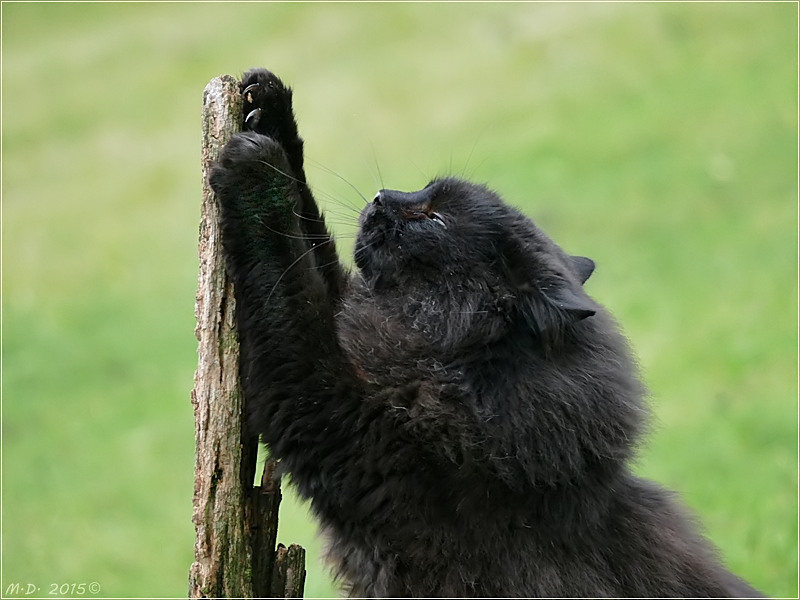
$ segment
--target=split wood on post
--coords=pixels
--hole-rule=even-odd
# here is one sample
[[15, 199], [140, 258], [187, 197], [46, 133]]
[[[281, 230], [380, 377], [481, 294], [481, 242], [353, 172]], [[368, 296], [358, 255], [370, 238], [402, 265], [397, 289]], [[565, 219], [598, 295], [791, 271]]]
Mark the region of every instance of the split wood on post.
[[305, 552], [300, 546], [276, 547], [280, 482], [274, 474], [275, 464], [268, 460], [261, 479], [261, 487], [254, 487], [257, 453], [257, 440], [247, 436], [243, 414], [243, 399], [239, 385], [238, 367], [239, 351], [235, 323], [235, 304], [232, 285], [226, 275], [222, 253], [218, 205], [207, 180], [210, 169], [227, 140], [239, 129], [242, 119], [242, 105], [238, 80], [226, 75], [211, 80], [204, 91], [202, 125], [202, 162], [203, 190], [199, 248], [200, 269], [195, 311], [197, 322], [195, 333], [198, 340], [198, 363], [192, 394], [194, 408], [196, 442], [193, 517], [196, 532], [195, 559], [189, 574], [189, 598], [211, 598], [303, 597]]

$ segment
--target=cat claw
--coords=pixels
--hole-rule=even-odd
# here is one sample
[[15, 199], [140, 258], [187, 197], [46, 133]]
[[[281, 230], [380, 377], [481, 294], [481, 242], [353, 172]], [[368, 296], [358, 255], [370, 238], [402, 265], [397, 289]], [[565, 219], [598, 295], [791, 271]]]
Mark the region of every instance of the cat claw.
[[248, 102], [252, 103], [254, 102], [252, 94], [250, 94], [253, 90], [259, 87], [260, 83], [254, 83], [249, 85], [242, 91], [242, 95], [245, 97]]
[[244, 125], [254, 127], [259, 120], [262, 111], [261, 108], [256, 108], [248, 113], [244, 121]]

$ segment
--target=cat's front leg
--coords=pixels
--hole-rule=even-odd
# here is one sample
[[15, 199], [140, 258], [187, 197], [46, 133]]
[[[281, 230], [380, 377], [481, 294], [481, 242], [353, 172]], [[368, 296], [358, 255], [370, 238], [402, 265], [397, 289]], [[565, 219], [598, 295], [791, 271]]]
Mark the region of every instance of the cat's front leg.
[[334, 241], [328, 230], [323, 216], [307, 184], [304, 169], [303, 141], [299, 134], [292, 106], [292, 91], [274, 74], [264, 68], [250, 69], [243, 75], [241, 86], [243, 101], [243, 130], [256, 132], [274, 139], [284, 151], [290, 168], [281, 173], [296, 183], [299, 201], [294, 208], [300, 231], [312, 252], [315, 263], [325, 279], [329, 294], [335, 301], [340, 298], [346, 282], [346, 273], [338, 259]]
[[[337, 297], [331, 293], [331, 283], [318, 263], [317, 250], [298, 208], [304, 203], [307, 190], [293, 171], [289, 154], [280, 140], [266, 134], [270, 113], [263, 114], [257, 128], [237, 134], [226, 144], [209, 180], [220, 204], [223, 246], [227, 269], [234, 283], [240, 350], [240, 378], [253, 431], [262, 434], [275, 456], [282, 459], [306, 493], [319, 484], [320, 465], [338, 454], [332, 450], [342, 448], [354, 438], [353, 431], [343, 424], [332, 423], [331, 412], [360, 406], [361, 386], [339, 345], [334, 317], [338, 308]], [[345, 464], [346, 458], [336, 458], [337, 464]]]
[[[220, 203], [224, 251], [228, 270], [235, 283], [245, 283], [252, 268], [280, 273], [308, 250], [295, 211], [300, 200], [296, 182], [282, 173], [291, 170], [284, 150], [273, 138], [253, 132], [243, 132], [234, 135], [224, 148], [218, 162], [211, 171], [209, 182]], [[269, 279], [277, 278], [273, 274]]]

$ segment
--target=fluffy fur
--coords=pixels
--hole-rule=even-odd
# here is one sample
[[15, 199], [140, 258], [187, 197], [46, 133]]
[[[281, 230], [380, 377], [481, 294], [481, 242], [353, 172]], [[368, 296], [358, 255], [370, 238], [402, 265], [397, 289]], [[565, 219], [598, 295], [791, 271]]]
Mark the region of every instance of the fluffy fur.
[[671, 493], [632, 474], [628, 465], [646, 420], [642, 387], [624, 339], [609, 314], [582, 289], [594, 266], [590, 259], [568, 255], [527, 218], [486, 188], [453, 178], [438, 179], [413, 194], [383, 189], [361, 213], [353, 276], [344, 269], [304, 177], [302, 144], [292, 111], [290, 90], [267, 70], [252, 70], [243, 77], [245, 129], [227, 144], [210, 180], [222, 207], [224, 251], [235, 289], [241, 350], [241, 378], [251, 422], [310, 503], [329, 539], [332, 564], [351, 595], [377, 597], [441, 596], [680, 597], [760, 596], [758, 592], [727, 571]]

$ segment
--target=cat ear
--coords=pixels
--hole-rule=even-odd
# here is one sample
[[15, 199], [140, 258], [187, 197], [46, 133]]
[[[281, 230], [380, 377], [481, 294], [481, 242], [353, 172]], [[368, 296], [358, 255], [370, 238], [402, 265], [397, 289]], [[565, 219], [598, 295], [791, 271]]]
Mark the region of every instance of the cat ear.
[[539, 339], [547, 351], [560, 344], [564, 334], [569, 326], [594, 315], [597, 309], [574, 280], [559, 279], [545, 284], [538, 282], [521, 293], [517, 300], [517, 309], [525, 324]]
[[574, 322], [582, 320], [595, 314], [596, 310], [591, 301], [584, 295], [580, 294], [572, 288], [575, 286], [566, 280], [561, 280], [554, 284], [548, 284], [540, 287], [539, 290], [546, 301], [565, 314], [569, 321]]
[[569, 261], [573, 269], [578, 276], [582, 284], [586, 282], [595, 270], [595, 264], [593, 260], [587, 257], [574, 255], [569, 257]]
[[[503, 261], [511, 283], [516, 288], [518, 295], [518, 308], [528, 326], [540, 335], [550, 336], [559, 332], [568, 324], [577, 322], [596, 314], [596, 307], [574, 279], [562, 277], [535, 265], [536, 258], [526, 251], [521, 241], [510, 236], [504, 240], [502, 247]], [[590, 259], [582, 257], [574, 257], [573, 266], [577, 263], [581, 270], [576, 269], [582, 282], [591, 274], [594, 264]]]

